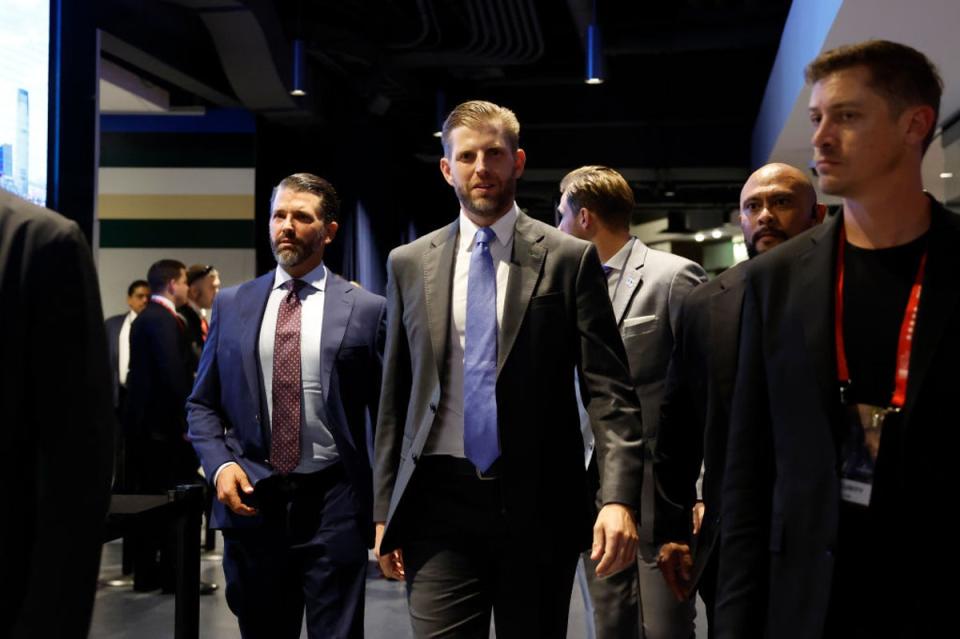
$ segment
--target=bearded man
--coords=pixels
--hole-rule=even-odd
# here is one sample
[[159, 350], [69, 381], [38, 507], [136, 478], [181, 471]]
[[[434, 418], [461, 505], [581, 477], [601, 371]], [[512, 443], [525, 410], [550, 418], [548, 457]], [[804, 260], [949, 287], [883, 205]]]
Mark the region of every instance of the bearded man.
[[221, 291], [214, 301], [213, 318], [188, 406], [189, 435], [218, 497], [213, 512], [214, 526], [223, 529], [227, 603], [238, 618], [242, 637], [299, 637], [305, 609], [309, 637], [362, 637], [367, 548], [373, 543], [371, 466], [366, 443], [365, 414], [375, 416], [379, 399], [385, 324], [385, 299], [352, 285], [328, 270], [323, 262], [324, 251], [337, 235], [338, 198], [334, 189], [325, 179], [301, 172], [283, 179], [273, 193], [269, 231], [277, 269], [255, 280]]

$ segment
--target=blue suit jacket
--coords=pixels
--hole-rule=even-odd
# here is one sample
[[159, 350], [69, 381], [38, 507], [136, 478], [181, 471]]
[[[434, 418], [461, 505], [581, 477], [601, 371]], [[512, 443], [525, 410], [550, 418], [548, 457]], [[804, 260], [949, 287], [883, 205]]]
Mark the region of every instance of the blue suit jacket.
[[[254, 485], [274, 473], [269, 463], [270, 429], [259, 361], [259, 330], [275, 275], [272, 271], [254, 280], [220, 291], [214, 302], [213, 319], [202, 355], [193, 391], [187, 403], [189, 434], [209, 481], [222, 464], [232, 461], [240, 464]], [[326, 400], [324, 422], [331, 431], [343, 465], [357, 501], [358, 525], [370, 546], [372, 542], [372, 496], [371, 467], [366, 431], [367, 416], [376, 415], [379, 400], [385, 327], [385, 298], [356, 287], [328, 271], [324, 302], [321, 352], [322, 386]], [[240, 517], [215, 500], [213, 513], [215, 526], [223, 528], [259, 525], [260, 517]]]

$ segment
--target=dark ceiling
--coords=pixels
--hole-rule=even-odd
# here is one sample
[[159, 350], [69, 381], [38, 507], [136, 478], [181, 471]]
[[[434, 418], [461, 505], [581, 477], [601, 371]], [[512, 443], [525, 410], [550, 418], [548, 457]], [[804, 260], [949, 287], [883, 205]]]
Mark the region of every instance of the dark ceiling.
[[[257, 113], [274, 126], [310, 129], [369, 125], [390, 133], [408, 161], [435, 164], [441, 150], [433, 134], [447, 109], [466, 99], [486, 98], [513, 108], [521, 123], [521, 143], [528, 153], [528, 171], [521, 191], [531, 207], [547, 211], [553, 206], [560, 177], [581, 164], [606, 164], [622, 170], [637, 190], [639, 220], [652, 219], [676, 210], [729, 211], [736, 203], [740, 186], [748, 171], [751, 133], [790, 4], [789, 0], [596, 0], [596, 12], [602, 36], [606, 83], [596, 86], [585, 85], [585, 31], [594, 10], [593, 0], [114, 0], [98, 0], [98, 19], [104, 56], [169, 89], [174, 106], [242, 106]], [[305, 41], [308, 65], [308, 97], [290, 97], [293, 39]]]

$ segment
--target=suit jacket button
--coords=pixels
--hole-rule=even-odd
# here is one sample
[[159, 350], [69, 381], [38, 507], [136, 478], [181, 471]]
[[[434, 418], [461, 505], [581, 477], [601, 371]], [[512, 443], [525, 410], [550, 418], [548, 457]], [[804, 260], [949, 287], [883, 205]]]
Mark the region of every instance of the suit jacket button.
[[411, 457], [412, 462], [415, 464], [418, 462], [419, 456], [416, 454], [412, 454]]
[[430, 411], [434, 413], [438, 412], [437, 411], [437, 405], [434, 403], [430, 403], [429, 406]]

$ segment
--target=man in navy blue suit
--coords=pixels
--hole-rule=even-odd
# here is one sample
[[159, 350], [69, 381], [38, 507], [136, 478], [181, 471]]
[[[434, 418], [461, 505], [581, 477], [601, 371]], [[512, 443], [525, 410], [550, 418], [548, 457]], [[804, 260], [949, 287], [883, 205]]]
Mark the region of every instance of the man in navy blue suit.
[[237, 617], [243, 637], [298, 638], [305, 610], [309, 637], [363, 637], [363, 598], [368, 548], [373, 542], [371, 468], [366, 443], [365, 416], [376, 414], [379, 399], [385, 326], [385, 301], [330, 272], [323, 263], [324, 249], [337, 235], [338, 198], [331, 184], [317, 176], [301, 173], [283, 179], [273, 194], [269, 230], [277, 269], [250, 282], [221, 291], [214, 303], [213, 321], [202, 356], [193, 393], [187, 403], [190, 438], [217, 493], [213, 524], [223, 530], [227, 602]]

